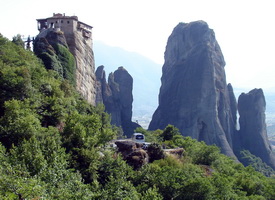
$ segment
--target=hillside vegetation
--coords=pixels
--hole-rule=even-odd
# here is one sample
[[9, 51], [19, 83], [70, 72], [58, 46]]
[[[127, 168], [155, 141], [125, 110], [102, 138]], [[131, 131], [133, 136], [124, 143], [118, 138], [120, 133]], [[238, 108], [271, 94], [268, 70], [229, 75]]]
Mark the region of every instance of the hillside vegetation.
[[24, 49], [0, 35], [0, 193], [0, 199], [56, 199], [61, 200], [78, 199], [129, 199], [133, 200], [138, 199], [147, 200], [158, 199], [275, 199], [275, 181], [274, 176], [268, 177], [250, 167], [246, 167], [221, 154], [218, 148], [214, 146], [208, 146], [204, 143], [179, 135], [177, 129], [169, 125], [166, 129], [149, 132], [142, 129], [137, 130], [146, 134], [148, 140], [168, 147], [181, 147], [185, 149], [182, 157], [165, 156], [164, 158], [155, 160], [136, 170], [129, 166], [115, 150], [108, 147], [108, 142], [119, 135], [119, 128], [110, 125], [110, 117], [105, 113], [102, 105], [93, 107], [80, 97], [68, 80], [52, 69], [47, 70], [41, 61], [31, 52]]

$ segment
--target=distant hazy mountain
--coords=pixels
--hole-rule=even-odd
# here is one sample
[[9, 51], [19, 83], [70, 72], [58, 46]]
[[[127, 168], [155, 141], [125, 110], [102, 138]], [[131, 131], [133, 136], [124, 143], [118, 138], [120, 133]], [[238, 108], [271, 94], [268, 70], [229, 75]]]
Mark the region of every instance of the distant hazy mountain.
[[130, 52], [118, 47], [114, 47], [107, 45], [102, 42], [98, 41], [94, 41], [93, 47], [95, 56], [95, 62], [96, 68], [101, 65], [104, 65], [104, 68], [107, 74], [115, 71], [118, 67], [123, 66], [129, 73], [133, 78], [133, 96], [134, 100], [133, 105], [133, 121], [138, 120], [138, 123], [146, 129], [151, 119], [153, 113], [158, 105], [158, 95], [160, 86], [161, 70], [161, 65], [156, 63], [149, 59], [139, 54], [134, 52]]

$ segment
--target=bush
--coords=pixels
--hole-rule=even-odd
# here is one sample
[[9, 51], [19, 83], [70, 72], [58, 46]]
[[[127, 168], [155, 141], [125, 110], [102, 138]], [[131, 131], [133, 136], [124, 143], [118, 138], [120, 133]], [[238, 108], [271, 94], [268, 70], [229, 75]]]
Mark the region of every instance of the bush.
[[180, 133], [178, 129], [172, 125], [169, 124], [164, 130], [162, 134], [159, 136], [164, 140], [162, 141], [172, 140], [174, 136], [179, 135], [180, 135]]
[[270, 176], [275, 175], [275, 171], [269, 166], [265, 163], [258, 157], [257, 157], [249, 152], [248, 150], [244, 150], [240, 152], [240, 161], [246, 166], [252, 166], [255, 170], [260, 172], [266, 176]]
[[59, 44], [58, 43], [55, 47], [56, 53], [61, 64], [63, 68], [63, 72], [62, 77], [68, 80], [73, 85], [77, 84], [76, 83], [76, 79], [75, 77], [76, 71], [76, 66], [74, 57], [70, 52], [68, 48]]
[[152, 162], [156, 160], [163, 159], [165, 157], [164, 152], [162, 148], [159, 144], [155, 143], [153, 143], [149, 145], [147, 150], [149, 158], [149, 162]]

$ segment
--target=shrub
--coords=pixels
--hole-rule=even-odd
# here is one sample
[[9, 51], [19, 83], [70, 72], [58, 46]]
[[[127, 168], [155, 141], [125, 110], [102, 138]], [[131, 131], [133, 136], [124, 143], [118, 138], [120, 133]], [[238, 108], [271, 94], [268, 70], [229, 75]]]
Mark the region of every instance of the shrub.
[[149, 157], [149, 162], [152, 162], [156, 160], [163, 159], [165, 157], [164, 152], [162, 148], [159, 144], [155, 143], [153, 143], [149, 145], [147, 150]]

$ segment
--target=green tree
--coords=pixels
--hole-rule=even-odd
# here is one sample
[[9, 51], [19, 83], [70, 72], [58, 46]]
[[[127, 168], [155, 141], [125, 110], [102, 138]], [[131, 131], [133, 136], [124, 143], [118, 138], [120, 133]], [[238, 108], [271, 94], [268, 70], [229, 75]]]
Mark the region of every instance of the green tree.
[[3, 199], [23, 199], [30, 198], [28, 199], [34, 198], [41, 197], [45, 195], [45, 191], [43, 183], [37, 177], [32, 177], [27, 171], [25, 166], [22, 166], [20, 160], [15, 160], [10, 158], [4, 147], [0, 144], [0, 197]]
[[103, 188], [104, 188], [111, 178], [112, 176], [114, 179], [118, 179], [120, 178], [125, 180], [129, 180], [133, 177], [134, 173], [133, 169], [123, 160], [122, 159], [120, 155], [119, 155], [115, 158], [113, 157], [113, 153], [115, 152], [109, 151], [104, 151], [104, 153], [102, 157], [100, 159], [100, 163], [97, 170], [98, 177], [98, 181]]
[[17, 35], [13, 37], [12, 42], [17, 45], [23, 48], [25, 47], [24, 41], [22, 40], [22, 36], [19, 34], [17, 34]]
[[70, 52], [68, 48], [62, 45], [58, 44], [54, 46], [56, 53], [61, 64], [63, 68], [63, 72], [62, 77], [66, 79], [73, 85], [77, 84], [76, 83], [75, 76], [76, 66], [74, 57]]
[[220, 153], [220, 151], [218, 147], [214, 145], [206, 145], [205, 142], [199, 142], [194, 139], [193, 139], [190, 137], [184, 137], [176, 135], [173, 139], [175, 145], [179, 147], [181, 147], [185, 149], [185, 154], [187, 154], [189, 158], [191, 158], [193, 163], [198, 164], [207, 165], [211, 165], [215, 160], [219, 159]]
[[163, 141], [172, 140], [174, 136], [179, 135], [180, 135], [180, 133], [178, 129], [172, 125], [169, 124], [164, 130], [163, 132], [160, 136], [162, 137]]
[[27, 140], [31, 138], [32, 136], [36, 135], [40, 132], [41, 128], [40, 122], [39, 120], [32, 110], [23, 102], [16, 100], [12, 100], [10, 101], [6, 101], [5, 104], [5, 112], [4, 116], [0, 118], [0, 140], [8, 149], [11, 148], [12, 144], [17, 145], [25, 139]]
[[102, 117], [95, 113], [91, 114], [82, 115], [75, 112], [68, 117], [65, 123], [66, 125], [62, 134], [63, 139], [63, 143], [67, 150], [71, 155], [71, 167], [79, 170], [85, 180], [86, 184], [92, 182], [97, 178], [96, 172], [98, 165], [99, 155], [98, 151], [100, 147], [104, 145], [115, 137], [116, 133], [106, 127], [105, 126], [102, 120]]
[[47, 163], [45, 159], [42, 151], [40, 146], [40, 142], [34, 137], [33, 137], [28, 140], [23, 140], [21, 144], [16, 147], [12, 148], [10, 151], [10, 159], [12, 159], [12, 163], [17, 163], [23, 166], [30, 175], [31, 176], [38, 175], [47, 167]]
[[30, 72], [28, 68], [24, 66], [18, 67], [9, 67], [5, 65], [0, 66], [0, 108], [2, 111], [0, 114], [3, 114], [3, 110], [4, 102], [13, 99], [23, 100], [24, 99], [30, 97], [31, 94], [33, 90], [31, 83], [31, 79]]
[[131, 182], [119, 177], [118, 178], [110, 177], [110, 179], [102, 191], [101, 197], [99, 199], [121, 200], [139, 200], [140, 198], [139, 199], [140, 196]]
[[[110, 140], [114, 137], [113, 133], [110, 134], [108, 139], [102, 132], [102, 123], [99, 116], [95, 114], [87, 115], [81, 115], [75, 112], [70, 115], [67, 119], [65, 123], [66, 125], [62, 134], [63, 136], [64, 143], [65, 147], [69, 150], [73, 148], [91, 148], [99, 146]], [[106, 141], [102, 141], [101, 137], [106, 138]]]
[[240, 152], [240, 158], [239, 160], [246, 166], [250, 165], [251, 166], [257, 171], [261, 172], [262, 173], [266, 176], [270, 176], [275, 175], [275, 171], [269, 166], [260, 159], [262, 158], [257, 157], [249, 152], [248, 150], [244, 150]]
[[205, 177], [201, 167], [193, 164], [182, 163], [175, 159], [176, 158], [167, 157], [162, 160], [158, 160], [154, 162], [147, 167], [142, 169], [147, 173], [143, 174], [142, 171], [140, 174], [137, 188], [141, 188], [138, 191], [142, 189], [156, 187], [159, 192], [164, 199], [208, 199], [211, 195], [213, 191], [210, 180]]
[[253, 196], [257, 195], [262, 196], [264, 193], [264, 184], [263, 180], [264, 178], [262, 174], [262, 176], [251, 167], [246, 167], [246, 169], [242, 171], [235, 173], [234, 178], [234, 183], [240, 191], [242, 191], [246, 193], [246, 196]]
[[211, 181], [213, 188], [213, 192], [211, 196], [212, 199], [243, 199], [245, 198], [243, 193], [237, 192], [239, 193], [236, 193], [235, 186], [233, 180], [233, 178], [223, 176], [223, 174], [217, 173], [213, 173], [212, 178], [211, 176]]
[[151, 199], [158, 200], [163, 200], [163, 198], [156, 187], [152, 187], [154, 188], [150, 188], [142, 193], [141, 200], [153, 200]]

